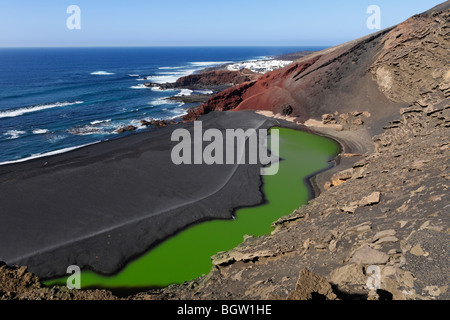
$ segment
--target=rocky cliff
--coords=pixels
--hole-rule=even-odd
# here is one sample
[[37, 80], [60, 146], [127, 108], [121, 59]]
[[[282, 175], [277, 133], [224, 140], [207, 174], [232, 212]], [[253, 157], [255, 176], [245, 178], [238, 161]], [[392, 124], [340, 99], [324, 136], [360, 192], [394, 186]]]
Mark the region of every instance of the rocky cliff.
[[[417, 15], [398, 25], [357, 40], [305, 56], [285, 68], [268, 73], [253, 81], [243, 83], [220, 93], [196, 110], [192, 111], [187, 117], [194, 118], [200, 114], [216, 110], [269, 110], [276, 114], [288, 113], [301, 123], [311, 118], [320, 119], [321, 115], [338, 111], [342, 113], [363, 110], [370, 112], [373, 116], [368, 122], [369, 127], [377, 124], [379, 120], [384, 121], [391, 120], [398, 115], [398, 111], [402, 104], [416, 101], [427, 102], [435, 102], [448, 96], [449, 71], [448, 66], [449, 48], [448, 23], [448, 4], [444, 3], [430, 11]], [[373, 130], [380, 132], [382, 126], [378, 124]]]

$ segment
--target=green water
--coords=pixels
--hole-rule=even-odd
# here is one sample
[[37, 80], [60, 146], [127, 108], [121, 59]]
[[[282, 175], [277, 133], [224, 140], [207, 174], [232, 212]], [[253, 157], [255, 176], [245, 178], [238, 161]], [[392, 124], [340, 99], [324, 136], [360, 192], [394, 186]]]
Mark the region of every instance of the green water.
[[[330, 139], [291, 129], [278, 128], [280, 135], [280, 157], [284, 159], [280, 164], [279, 172], [275, 175], [263, 177], [264, 184], [263, 190], [267, 200], [265, 204], [256, 207], [239, 209], [236, 213], [236, 220], [216, 220], [202, 223], [191, 227], [172, 237], [139, 258], [131, 262], [120, 272], [113, 276], [102, 276], [90, 271], [83, 271], [81, 275], [81, 288], [94, 287], [103, 288], [162, 287], [175, 283], [182, 283], [208, 273], [211, 269], [212, 265], [210, 257], [220, 251], [229, 250], [241, 243], [245, 234], [257, 236], [271, 233], [271, 223], [283, 216], [287, 215], [300, 206], [308, 201], [309, 193], [304, 178], [329, 166], [328, 162], [339, 150], [338, 144]], [[65, 284], [66, 278], [47, 281], [46, 285]]]

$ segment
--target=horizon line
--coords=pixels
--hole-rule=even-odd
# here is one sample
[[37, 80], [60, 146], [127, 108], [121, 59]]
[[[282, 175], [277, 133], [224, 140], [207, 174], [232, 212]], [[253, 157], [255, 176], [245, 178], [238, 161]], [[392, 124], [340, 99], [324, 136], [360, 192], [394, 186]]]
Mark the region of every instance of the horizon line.
[[335, 46], [330, 44], [312, 45], [297, 45], [293, 44], [279, 45], [269, 45], [271, 44], [263, 45], [264, 44], [258, 45], [235, 45], [229, 44], [231, 45], [123, 45], [125, 46], [119, 45], [109, 45], [101, 46], [97, 45], [75, 46], [1, 46], [0, 44], [0, 49], [14, 49], [37, 48], [35, 49], [42, 48], [145, 48], [168, 47], [328, 47]]

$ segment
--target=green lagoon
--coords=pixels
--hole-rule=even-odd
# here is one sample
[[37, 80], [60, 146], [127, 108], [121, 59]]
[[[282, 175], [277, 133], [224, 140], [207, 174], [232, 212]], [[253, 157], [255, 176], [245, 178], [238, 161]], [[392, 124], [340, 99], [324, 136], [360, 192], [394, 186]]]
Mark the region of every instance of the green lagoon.
[[[330, 165], [329, 161], [339, 152], [339, 145], [331, 139], [296, 130], [283, 128], [274, 128], [279, 129], [280, 137], [280, 153], [281, 161], [279, 171], [276, 175], [263, 177], [263, 191], [267, 200], [264, 204], [254, 207], [240, 209], [236, 211], [234, 220], [215, 220], [201, 223], [187, 229], [168, 239], [139, 258], [130, 262], [127, 266], [114, 276], [102, 276], [90, 271], [81, 271], [81, 288], [131, 288], [164, 287], [170, 284], [179, 283], [191, 280], [209, 272], [212, 268], [211, 257], [218, 252], [232, 249], [242, 242], [244, 235], [260, 236], [272, 232], [271, 223], [291, 212], [308, 201], [310, 197], [310, 192], [305, 179], [315, 173], [326, 168]], [[46, 285], [65, 285], [67, 277], [46, 282]]]

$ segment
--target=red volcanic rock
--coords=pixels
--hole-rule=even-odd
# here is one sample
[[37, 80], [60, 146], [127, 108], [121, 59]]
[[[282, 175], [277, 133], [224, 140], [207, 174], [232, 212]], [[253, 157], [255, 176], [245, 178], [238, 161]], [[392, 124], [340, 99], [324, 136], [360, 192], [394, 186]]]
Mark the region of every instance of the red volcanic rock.
[[174, 87], [194, 87], [198, 86], [202, 87], [209, 86], [225, 85], [229, 84], [234, 85], [249, 81], [257, 77], [258, 75], [250, 71], [234, 71], [219, 70], [215, 71], [211, 71], [198, 74], [194, 74], [186, 76], [180, 78], [175, 82]]
[[149, 126], [160, 127], [164, 127], [168, 125], [168, 122], [164, 120], [153, 120], [149, 121], [145, 120], [141, 120], [141, 125]]
[[227, 89], [219, 93], [208, 100], [208, 102], [196, 108], [189, 110], [187, 115], [185, 115], [183, 119], [186, 121], [191, 121], [197, 119], [200, 115], [208, 113], [212, 111], [225, 111], [233, 109], [243, 101], [243, 97], [247, 90], [252, 87], [255, 83], [255, 81], [250, 81]]
[[117, 133], [123, 133], [127, 131], [135, 131], [137, 128], [135, 126], [129, 125], [128, 126], [124, 126], [116, 130]]
[[287, 82], [300, 75], [318, 60], [321, 56], [317, 56], [302, 63], [295, 63], [284, 68], [267, 73], [256, 80], [252, 81], [248, 81], [234, 87], [226, 89], [208, 100], [208, 102], [189, 112], [184, 119], [188, 121], [195, 119], [200, 115], [213, 111], [242, 110], [254, 109], [257, 110], [270, 110], [278, 113], [287, 114], [291, 114], [295, 116], [301, 116], [305, 115], [293, 106], [298, 105], [298, 101], [292, 98], [292, 95], [283, 88]]

